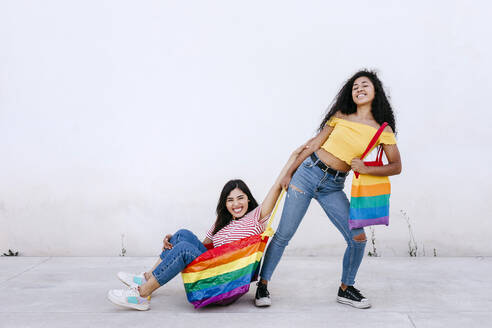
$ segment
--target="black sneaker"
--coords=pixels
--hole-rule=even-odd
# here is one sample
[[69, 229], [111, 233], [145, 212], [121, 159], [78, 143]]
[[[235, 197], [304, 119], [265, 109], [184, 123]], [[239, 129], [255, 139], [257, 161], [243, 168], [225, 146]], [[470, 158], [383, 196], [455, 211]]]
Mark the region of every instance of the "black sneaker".
[[360, 309], [365, 308], [369, 308], [371, 305], [368, 299], [363, 296], [360, 292], [359, 290], [352, 286], [348, 286], [344, 292], [340, 287], [338, 291], [337, 301], [340, 303], [347, 304]]
[[270, 294], [268, 290], [267, 289], [267, 285], [262, 283], [261, 282], [261, 281], [257, 283], [257, 288], [255, 298], [255, 305], [258, 307], [263, 307], [270, 306], [271, 304]]

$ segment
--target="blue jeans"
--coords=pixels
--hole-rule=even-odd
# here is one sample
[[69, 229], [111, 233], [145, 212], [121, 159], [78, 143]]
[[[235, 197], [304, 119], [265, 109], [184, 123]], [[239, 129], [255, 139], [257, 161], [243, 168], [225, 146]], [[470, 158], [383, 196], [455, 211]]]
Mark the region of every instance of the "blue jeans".
[[163, 251], [160, 256], [162, 261], [155, 269], [152, 273], [153, 275], [161, 286], [163, 285], [180, 273], [184, 268], [196, 258], [208, 250], [197, 237], [190, 231], [185, 229], [180, 229], [170, 238], [169, 242], [174, 246], [171, 249]]
[[[321, 170], [309, 156], [299, 167], [292, 178], [287, 194], [280, 223], [276, 232], [269, 245], [265, 256], [261, 273], [262, 278], [269, 281], [282, 256], [285, 248], [295, 233], [307, 210], [312, 198], [317, 200], [331, 221], [343, 236], [347, 244], [343, 259], [343, 268], [341, 282], [349, 286], [354, 284], [357, 271], [364, 255], [365, 241], [360, 242], [352, 238], [365, 232], [363, 228], [350, 230], [348, 223], [350, 204], [343, 190], [345, 177], [332, 175]], [[296, 190], [292, 186], [298, 187], [302, 192]]]

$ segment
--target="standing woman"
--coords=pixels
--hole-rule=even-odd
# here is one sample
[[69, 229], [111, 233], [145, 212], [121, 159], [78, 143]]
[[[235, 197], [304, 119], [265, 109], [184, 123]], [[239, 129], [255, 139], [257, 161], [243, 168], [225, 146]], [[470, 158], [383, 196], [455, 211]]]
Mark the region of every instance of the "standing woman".
[[[369, 308], [371, 303], [354, 286], [356, 273], [363, 258], [366, 241], [366, 236], [363, 228], [350, 230], [348, 222], [350, 204], [343, 190], [346, 176], [351, 169], [360, 173], [381, 176], [398, 175], [401, 171], [401, 161], [394, 134], [395, 122], [393, 111], [383, 89], [382, 83], [374, 72], [363, 70], [358, 72], [347, 81], [336, 97], [328, 113], [323, 120], [319, 128], [319, 133], [307, 143], [308, 147], [303, 150], [292, 164], [281, 181], [282, 187], [288, 190], [282, 215], [278, 228], [267, 249], [254, 302], [258, 306], [267, 306], [271, 304], [267, 285], [286, 247], [296, 231], [306, 212], [312, 198], [316, 199], [336, 228], [340, 231], [347, 243], [347, 247], [343, 259], [343, 268], [340, 287], [338, 291], [337, 301], [358, 308]], [[382, 145], [389, 164], [380, 167], [366, 166], [360, 158], [378, 129], [384, 122], [388, 123], [377, 143]]]

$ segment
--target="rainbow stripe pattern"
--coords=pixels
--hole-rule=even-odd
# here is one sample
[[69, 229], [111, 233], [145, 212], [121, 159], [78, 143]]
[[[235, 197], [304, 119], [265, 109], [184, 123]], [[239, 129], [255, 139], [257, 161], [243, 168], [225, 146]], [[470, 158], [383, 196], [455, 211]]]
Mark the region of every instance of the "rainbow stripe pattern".
[[212, 249], [199, 256], [182, 271], [182, 276], [188, 301], [193, 304], [195, 308], [200, 308], [210, 304], [230, 304], [249, 291], [250, 283], [257, 280], [261, 259], [268, 240], [268, 235], [271, 235], [271, 230], [267, 234], [259, 234], [247, 237]]
[[391, 190], [390, 182], [388, 176], [384, 177], [360, 174], [358, 177], [353, 177], [351, 194], [349, 227], [352, 229], [359, 228], [370, 225], [389, 225], [389, 201]]
[[268, 225], [262, 234], [253, 235], [236, 241], [213, 248], [202, 254], [189, 264], [182, 272], [182, 277], [189, 302], [193, 304], [195, 308], [200, 308], [210, 304], [218, 304], [225, 305], [233, 302], [249, 291], [250, 283], [257, 280], [262, 256], [269, 238], [273, 235], [274, 231], [271, 227], [278, 207], [286, 191], [282, 190], [278, 198], [268, 221]]

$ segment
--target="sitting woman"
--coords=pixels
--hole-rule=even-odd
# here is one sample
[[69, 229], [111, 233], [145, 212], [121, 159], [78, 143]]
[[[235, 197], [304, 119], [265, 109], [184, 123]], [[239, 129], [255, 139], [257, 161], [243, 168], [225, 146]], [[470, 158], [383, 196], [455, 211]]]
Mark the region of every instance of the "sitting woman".
[[232, 180], [226, 183], [220, 195], [217, 207], [217, 218], [202, 243], [190, 230], [181, 229], [173, 235], [167, 235], [164, 239], [162, 253], [153, 268], [147, 272], [139, 274], [132, 274], [121, 272], [117, 274], [118, 278], [131, 288], [119, 290], [110, 290], [107, 295], [108, 299], [116, 305], [139, 310], [148, 310], [150, 306], [150, 295], [158, 288], [165, 284], [181, 272], [186, 266], [212, 246], [216, 247], [250, 236], [262, 233], [265, 229], [269, 218], [281, 190], [280, 181], [299, 154], [307, 146], [303, 145], [294, 151], [260, 206], [255, 200], [246, 184], [241, 180]]

